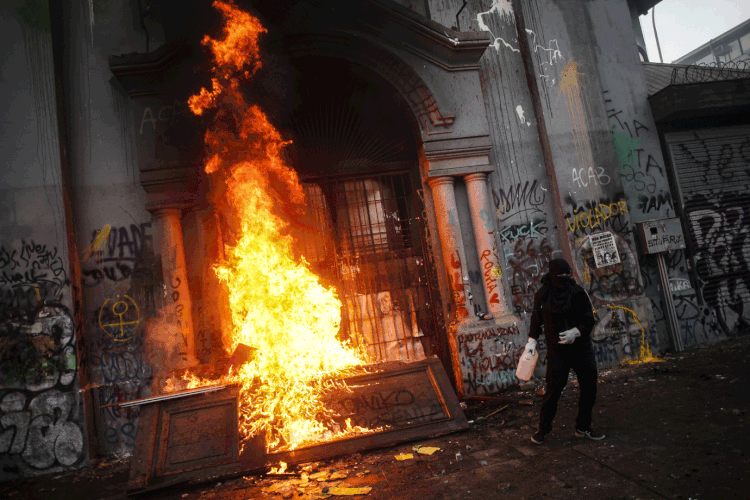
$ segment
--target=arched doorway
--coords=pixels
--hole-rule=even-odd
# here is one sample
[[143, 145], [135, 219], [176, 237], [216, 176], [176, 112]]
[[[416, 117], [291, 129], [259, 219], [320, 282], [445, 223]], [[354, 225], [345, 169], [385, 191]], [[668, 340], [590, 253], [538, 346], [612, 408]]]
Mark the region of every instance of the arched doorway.
[[296, 73], [294, 99], [279, 116], [280, 128], [288, 133], [293, 142], [289, 160], [299, 174], [307, 194], [307, 211], [296, 230], [297, 250], [323, 279], [336, 287], [343, 305], [342, 337], [364, 347], [374, 361], [413, 361], [436, 353], [450, 366], [445, 342], [435, 267], [429, 245], [417, 151], [419, 128], [409, 106], [399, 92], [384, 78], [364, 66], [337, 58], [308, 56], [291, 59]]

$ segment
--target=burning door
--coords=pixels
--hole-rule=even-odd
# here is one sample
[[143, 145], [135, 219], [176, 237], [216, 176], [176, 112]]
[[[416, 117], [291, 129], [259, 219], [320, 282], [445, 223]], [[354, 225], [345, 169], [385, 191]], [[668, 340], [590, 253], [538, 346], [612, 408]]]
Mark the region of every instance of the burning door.
[[357, 345], [363, 346], [374, 361], [416, 361], [432, 353], [431, 346], [435, 345], [433, 311], [439, 311], [431, 305], [430, 273], [425, 260], [423, 208], [408, 171], [343, 179], [319, 179], [305, 184], [310, 232], [300, 238], [300, 250], [316, 272], [335, 284], [343, 304], [342, 335]]

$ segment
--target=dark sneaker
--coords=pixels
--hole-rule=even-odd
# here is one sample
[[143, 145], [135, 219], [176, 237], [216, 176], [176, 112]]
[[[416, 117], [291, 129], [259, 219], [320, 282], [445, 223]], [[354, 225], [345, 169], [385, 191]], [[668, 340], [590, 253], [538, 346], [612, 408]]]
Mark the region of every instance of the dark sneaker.
[[582, 431], [577, 429], [575, 431], [575, 436], [579, 438], [588, 438], [594, 440], [601, 440], [605, 438], [605, 435], [599, 432], [592, 429], [586, 431]]
[[541, 432], [542, 431], [538, 431], [531, 437], [531, 441], [536, 444], [542, 444], [544, 441], [546, 434]]

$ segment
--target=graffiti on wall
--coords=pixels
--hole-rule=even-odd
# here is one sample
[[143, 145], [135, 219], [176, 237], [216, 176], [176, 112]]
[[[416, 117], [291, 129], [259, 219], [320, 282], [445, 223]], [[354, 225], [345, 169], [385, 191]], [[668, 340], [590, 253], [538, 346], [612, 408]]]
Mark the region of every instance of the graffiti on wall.
[[603, 231], [612, 231], [622, 236], [632, 234], [628, 217], [624, 215], [629, 213], [628, 205], [619, 195], [614, 198], [603, 197], [598, 200], [586, 200], [579, 202], [569, 195], [565, 201], [571, 209], [565, 215], [567, 230], [576, 238]]
[[638, 270], [638, 264], [630, 247], [624, 239], [617, 234], [613, 234], [620, 262], [602, 267], [597, 267], [591, 240], [591, 235], [576, 240], [576, 250], [577, 268], [581, 274], [582, 283], [595, 303], [602, 303], [623, 300], [643, 294], [643, 288]]
[[[533, 306], [534, 295], [541, 286], [541, 279], [547, 271], [549, 262], [561, 253], [559, 250], [553, 250], [549, 242], [544, 235], [544, 231], [538, 233], [541, 237], [535, 235], [521, 236], [503, 245], [506, 271], [509, 276], [509, 280], [513, 309], [516, 314], [530, 313]], [[537, 228], [542, 229], [541, 223]], [[529, 223], [530, 227], [534, 223]]]
[[[476, 19], [479, 30], [489, 32], [492, 38], [492, 46], [496, 51], [507, 50], [511, 52], [520, 53], [518, 46], [518, 35], [516, 30], [514, 13], [510, 0], [493, 0], [490, 10], [476, 14]], [[556, 68], [564, 59], [557, 40], [553, 39], [544, 41], [532, 30], [527, 28], [527, 33], [530, 39], [530, 46], [533, 52], [538, 55], [539, 69], [539, 76], [546, 86], [551, 86], [555, 84], [554, 76]]]
[[61, 470], [69, 467], [82, 465], [84, 458], [84, 439], [82, 425], [81, 403], [77, 385], [77, 362], [73, 321], [68, 309], [61, 305], [48, 303], [38, 307], [30, 321], [21, 323], [10, 321], [0, 322], [0, 364], [3, 368], [0, 374], [0, 459], [4, 461], [3, 473], [7, 478]]
[[648, 360], [653, 358], [651, 348], [659, 344], [654, 330], [647, 332], [635, 311], [627, 307], [611, 304], [607, 304], [595, 310], [595, 316], [598, 320], [591, 334], [596, 360], [601, 365], [613, 365], [634, 360]]
[[716, 312], [719, 321], [726, 332], [746, 331], [750, 326], [750, 250], [749, 237], [750, 211], [742, 195], [734, 193], [716, 193], [712, 195], [698, 194], [685, 200], [685, 211], [688, 215], [690, 233], [695, 245], [694, 262], [698, 276], [702, 281], [701, 293], [705, 301]]
[[147, 358], [148, 339], [142, 334], [143, 322], [140, 309], [136, 301], [127, 294], [118, 294], [104, 300], [96, 315], [97, 328], [90, 331], [98, 333], [95, 351], [91, 356], [91, 375], [96, 384], [95, 394], [99, 409], [97, 427], [100, 432], [102, 453], [127, 454], [132, 450], [139, 411], [135, 409], [125, 410], [118, 407], [106, 407], [106, 405], [149, 396], [153, 376], [153, 365]]
[[127, 382], [110, 385], [96, 387], [99, 410], [99, 418], [102, 430], [101, 437], [103, 446], [112, 449], [122, 449], [129, 450], [134, 447], [137, 428], [137, 419], [140, 413], [140, 407], [121, 408], [115, 404], [142, 398], [149, 395], [138, 382]]
[[642, 146], [642, 138], [651, 133], [650, 129], [639, 120], [631, 117], [615, 104], [613, 95], [608, 91], [604, 91], [604, 101], [621, 174], [629, 193], [631, 206], [638, 207], [641, 213], [662, 217], [674, 217], [674, 207], [663, 167], [660, 163], [660, 154], [656, 151], [650, 151]]
[[121, 295], [117, 294], [114, 299], [108, 298], [100, 308], [98, 318], [99, 327], [111, 337], [115, 342], [123, 342], [132, 339], [137, 329], [141, 322], [141, 317], [139, 309], [137, 305], [133, 299], [127, 295]]
[[148, 106], [144, 107], [141, 116], [139, 127], [139, 135], [143, 135], [144, 131], [153, 133], [159, 135], [168, 131], [176, 125], [184, 121], [183, 118], [193, 116], [188, 107], [185, 101], [175, 99], [172, 103], [153, 108]]
[[43, 302], [60, 302], [64, 291], [68, 287], [69, 281], [63, 257], [56, 247], [49, 247], [31, 240], [22, 240], [9, 247], [0, 246], [0, 322], [13, 321], [28, 321]]
[[549, 229], [547, 226], [547, 220], [532, 220], [527, 223], [501, 227], [498, 233], [502, 244], [508, 244], [513, 243], [515, 240], [525, 238], [546, 238], [546, 235]]
[[130, 279], [137, 264], [143, 260], [145, 253], [152, 248], [151, 221], [138, 224], [132, 224], [128, 226], [114, 227], [107, 225], [102, 229], [93, 231], [90, 245], [85, 251], [82, 259], [84, 266], [82, 273], [84, 287], [92, 287], [105, 283], [118, 283]]
[[[604, 101], [622, 177], [628, 193], [629, 207], [635, 212], [649, 218], [675, 217], [675, 207], [658, 149], [652, 149], [645, 145], [645, 139], [654, 133], [644, 121], [628, 115], [623, 108], [616, 104], [617, 96], [611, 92], [603, 91]], [[718, 333], [715, 320], [707, 307], [699, 305], [700, 299], [692, 289], [685, 251], [676, 251], [664, 255], [668, 270], [670, 285], [676, 307], [684, 345], [689, 346], [716, 340]], [[640, 258], [640, 272], [645, 291], [651, 302], [654, 327], [666, 332], [667, 326], [659, 280], [659, 272], [655, 257], [646, 255]]]
[[[125, 410], [107, 405], [149, 395], [154, 373], [149, 355], [149, 339], [145, 332], [145, 324], [156, 317], [164, 301], [160, 259], [153, 252], [152, 222], [148, 221], [121, 225], [108, 224], [91, 232], [90, 242], [81, 254], [83, 286], [88, 288], [88, 342], [91, 381], [95, 386], [93, 394], [97, 407], [96, 420], [100, 448], [99, 452], [105, 455], [121, 456], [129, 454], [133, 447], [138, 415], [138, 410]], [[150, 350], [158, 351], [161, 346], [153, 345]], [[164, 111], [158, 115], [160, 120], [166, 116]], [[144, 126], [153, 125], [148, 118]]]
[[573, 182], [580, 188], [596, 188], [600, 185], [605, 185], [609, 183], [609, 176], [605, 173], [603, 167], [595, 166], [592, 144], [589, 127], [590, 113], [587, 103], [583, 96], [583, 85], [582, 76], [578, 70], [578, 65], [574, 60], [570, 60], [562, 73], [559, 89], [560, 95], [566, 108], [576, 151], [576, 165], [573, 169]]
[[528, 217], [538, 214], [544, 216], [543, 206], [546, 198], [545, 190], [539, 185], [538, 181], [534, 180], [498, 189], [492, 189], [492, 196], [498, 222], [502, 224], [505, 223], [515, 216], [522, 214]]
[[[515, 324], [507, 326], [486, 326], [458, 334], [457, 339], [463, 386], [466, 395], [478, 395], [494, 393], [518, 383], [515, 373], [519, 359], [523, 352], [526, 340], [522, 336], [519, 329]], [[544, 365], [544, 359], [539, 359], [538, 366]]]

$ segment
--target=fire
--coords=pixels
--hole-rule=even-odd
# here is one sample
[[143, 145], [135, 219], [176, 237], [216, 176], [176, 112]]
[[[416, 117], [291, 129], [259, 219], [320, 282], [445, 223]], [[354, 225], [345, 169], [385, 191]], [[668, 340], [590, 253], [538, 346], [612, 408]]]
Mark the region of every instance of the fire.
[[[225, 260], [215, 265], [215, 271], [227, 290], [232, 322], [232, 352], [240, 343], [253, 347], [255, 356], [231, 375], [231, 381], [241, 383], [240, 416], [242, 434], [246, 437], [265, 433], [268, 451], [293, 449], [304, 443], [323, 440], [337, 429], [321, 400], [322, 394], [330, 389], [334, 376], [363, 363], [363, 359], [354, 348], [344, 345], [336, 338], [341, 322], [341, 304], [334, 290], [323, 286], [304, 261], [296, 261], [279, 199], [298, 206], [304, 202], [304, 193], [294, 170], [285, 165], [282, 154], [286, 144], [260, 108], [246, 103], [241, 84], [253, 75], [260, 65], [258, 38], [265, 30], [258, 20], [227, 2], [217, 1], [213, 4], [224, 16], [223, 40], [204, 37], [203, 44], [211, 49], [215, 63], [211, 90], [202, 89], [188, 101], [193, 112], [198, 115], [215, 108], [216, 118], [204, 137], [210, 153], [205, 169], [211, 176], [213, 201], [223, 212], [235, 232], [231, 245], [227, 245]], [[217, 383], [192, 378], [189, 387]]]

